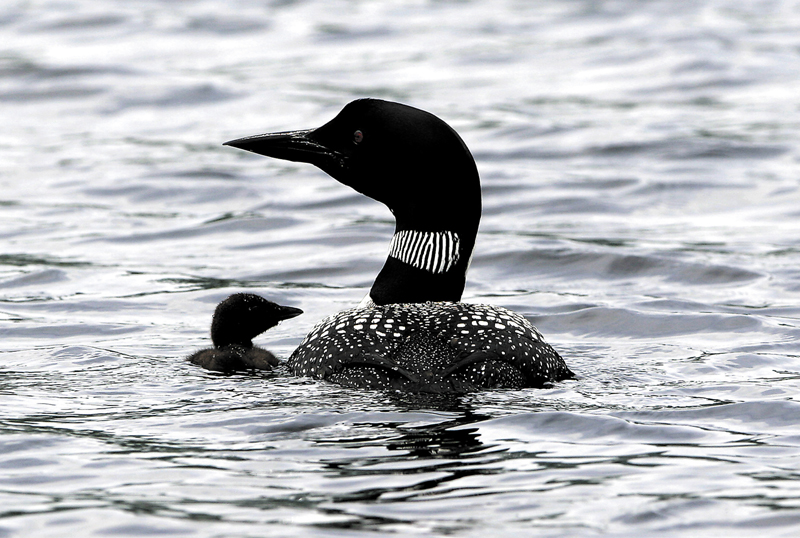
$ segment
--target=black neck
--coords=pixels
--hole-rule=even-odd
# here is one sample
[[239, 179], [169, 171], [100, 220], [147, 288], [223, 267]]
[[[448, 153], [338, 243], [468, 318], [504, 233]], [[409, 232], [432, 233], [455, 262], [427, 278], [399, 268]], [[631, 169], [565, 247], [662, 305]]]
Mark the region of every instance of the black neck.
[[[417, 230], [396, 230], [389, 256], [371, 288], [370, 295], [373, 302], [378, 305], [398, 303], [414, 303], [432, 301], [460, 301], [465, 286], [466, 274], [474, 246], [477, 224], [473, 227], [462, 228], [461, 232], [449, 231], [428, 232]], [[404, 242], [398, 242], [400, 232], [408, 232]], [[426, 240], [432, 248], [428, 248], [428, 256], [422, 250]], [[453, 246], [457, 247], [455, 253], [450, 250]], [[454, 245], [453, 237], [457, 238]], [[448, 259], [454, 263], [448, 263]]]
[[215, 348], [221, 348], [232, 345], [235, 345], [245, 349], [246, 350], [252, 348], [253, 344], [251, 340], [245, 340], [238, 338], [223, 338], [217, 337], [215, 340], [212, 336], [212, 341]]

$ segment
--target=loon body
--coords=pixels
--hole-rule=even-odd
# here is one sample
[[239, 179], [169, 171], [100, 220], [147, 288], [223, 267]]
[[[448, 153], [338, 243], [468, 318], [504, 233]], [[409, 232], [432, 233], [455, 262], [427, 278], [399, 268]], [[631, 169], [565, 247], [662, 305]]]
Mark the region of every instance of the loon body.
[[316, 326], [289, 359], [295, 374], [316, 376], [348, 386], [431, 392], [464, 392], [485, 388], [511, 388], [540, 387], [549, 382], [572, 375], [559, 356], [523, 316], [501, 307], [453, 302], [427, 302], [394, 304], [346, 310], [328, 318]]
[[406, 105], [374, 99], [362, 99], [349, 103], [335, 118], [318, 129], [264, 134], [231, 141], [225, 144], [275, 158], [314, 164], [342, 183], [388, 206], [397, 221], [387, 260], [361, 306], [326, 318], [313, 329], [288, 360], [293, 374], [312, 376], [349, 386], [435, 392], [460, 392], [490, 388], [541, 387], [548, 383], [575, 377], [555, 350], [546, 343], [539, 332], [522, 316], [501, 307], [460, 303], [481, 215], [480, 181], [474, 159], [458, 134], [437, 116]]
[[251, 369], [269, 370], [279, 362], [271, 352], [253, 345], [252, 338], [273, 327], [283, 320], [298, 316], [302, 313], [300, 309], [278, 305], [257, 295], [239, 293], [230, 296], [217, 305], [214, 313], [211, 328], [211, 336], [214, 348], [201, 350], [188, 357], [189, 361], [210, 370], [225, 372], [230, 372]]

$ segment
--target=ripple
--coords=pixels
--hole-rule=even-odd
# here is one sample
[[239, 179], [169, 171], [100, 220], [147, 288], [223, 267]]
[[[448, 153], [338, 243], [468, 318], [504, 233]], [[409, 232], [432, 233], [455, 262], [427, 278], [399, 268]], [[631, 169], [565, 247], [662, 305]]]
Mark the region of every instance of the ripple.
[[236, 93], [206, 83], [194, 85], [163, 90], [154, 95], [142, 95], [121, 97], [117, 99], [116, 107], [105, 111], [114, 113], [133, 108], [146, 107], [164, 108], [185, 107], [216, 103], [233, 99], [237, 97]]
[[569, 249], [534, 249], [523, 251], [509, 249], [501, 254], [480, 255], [475, 257], [475, 265], [483, 270], [489, 269], [498, 274], [505, 272], [520, 273], [519, 268], [524, 267], [533, 272], [558, 274], [562, 278], [620, 279], [633, 277], [658, 276], [667, 280], [692, 285], [725, 285], [736, 284], [762, 278], [761, 274], [743, 268], [685, 262], [660, 256], [651, 256], [584, 251], [579, 252]]
[[739, 332], [751, 332], [763, 329], [762, 323], [754, 317], [739, 315], [701, 314], [650, 314], [624, 309], [618, 309], [603, 307], [592, 307], [565, 314], [561, 314], [556, 317], [549, 316], [546, 322], [550, 331], [608, 337], [640, 338], [649, 340], [703, 333], [714, 333], [727, 334]]
[[36, 271], [6, 280], [0, 280], [0, 288], [17, 288], [24, 287], [39, 286], [67, 280], [67, 273], [61, 270], [55, 269], [45, 269], [47, 270]]
[[[419, 3], [287, 1], [148, 2], [129, 9], [117, 1], [69, 0], [48, 3], [14, 2], [0, 13], [0, 117], [8, 127], [1, 133], [0, 270], [0, 375], [3, 488], [2, 536], [178, 534], [182, 536], [483, 535], [600, 536], [796, 535], [800, 466], [796, 395], [800, 393], [800, 255], [797, 219], [799, 14], [791, 2], [580, 2], [500, 3], [487, 1]], [[395, 221], [387, 209], [301, 163], [279, 163], [219, 146], [237, 135], [324, 124], [354, 97], [395, 99], [434, 112], [456, 128], [476, 157], [483, 181], [485, 211], [465, 298], [510, 307], [537, 323], [580, 378], [544, 390], [492, 391], [456, 397], [352, 390], [276, 371], [225, 376], [202, 371], [184, 358], [207, 343], [213, 305], [234, 291], [249, 290], [306, 310], [255, 341], [284, 359], [318, 320], [360, 301], [384, 262]]]

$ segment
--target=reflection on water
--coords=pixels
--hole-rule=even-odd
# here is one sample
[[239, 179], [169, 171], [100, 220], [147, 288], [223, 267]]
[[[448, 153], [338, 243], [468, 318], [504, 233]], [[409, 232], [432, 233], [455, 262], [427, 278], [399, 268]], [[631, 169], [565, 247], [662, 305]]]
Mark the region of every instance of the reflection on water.
[[[106, 0], [12, 3], [0, 15], [0, 150], [0, 393], [4, 402], [0, 416], [0, 536], [185, 535], [189, 536], [490, 535], [532, 531], [541, 536], [752, 536], [793, 536], [800, 527], [797, 429], [800, 200], [797, 109], [800, 13], [792, 2], [505, 2], [290, 2], [148, 1], [129, 6]], [[246, 289], [306, 312], [270, 331], [257, 342], [285, 359], [318, 320], [361, 300], [384, 261], [395, 223], [390, 212], [309, 166], [248, 156], [220, 144], [250, 133], [320, 126], [351, 100], [366, 96], [402, 101], [440, 115], [460, 133], [478, 161], [485, 208], [464, 298], [518, 310], [538, 327], [580, 377], [546, 390], [498, 391], [458, 396], [412, 395], [350, 390], [276, 372], [225, 376], [199, 370], [184, 358], [207, 343], [213, 307], [230, 293]]]

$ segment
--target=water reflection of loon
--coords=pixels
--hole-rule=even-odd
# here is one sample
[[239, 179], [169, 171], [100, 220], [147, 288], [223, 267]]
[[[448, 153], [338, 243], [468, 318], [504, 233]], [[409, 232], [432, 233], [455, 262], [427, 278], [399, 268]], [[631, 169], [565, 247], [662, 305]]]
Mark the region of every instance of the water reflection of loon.
[[357, 308], [345, 310], [320, 322], [292, 354], [288, 364], [295, 375], [308, 375], [354, 387], [385, 388], [415, 391], [458, 392], [490, 388], [538, 387], [574, 376], [559, 355], [523, 316], [501, 307], [460, 302], [481, 216], [480, 182], [474, 159], [457, 133], [442, 120], [424, 111], [397, 103], [363, 98], [350, 103], [332, 120], [318, 129], [258, 135], [230, 141], [227, 145], [275, 158], [312, 163], [342, 183], [388, 206], [396, 218], [396, 229], [390, 245], [388, 258], [364, 301]]

